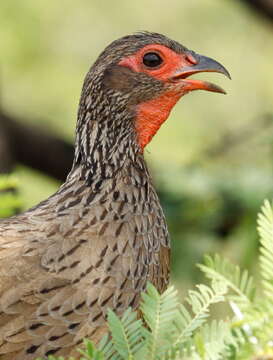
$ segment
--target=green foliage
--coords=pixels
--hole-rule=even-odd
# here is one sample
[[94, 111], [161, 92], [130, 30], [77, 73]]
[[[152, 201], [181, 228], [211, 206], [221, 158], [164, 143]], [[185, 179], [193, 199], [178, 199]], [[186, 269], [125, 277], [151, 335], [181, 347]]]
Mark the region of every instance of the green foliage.
[[224, 296], [227, 290], [227, 287], [219, 282], [214, 282], [211, 287], [211, 288], [205, 285], [197, 285], [197, 290], [190, 290], [188, 297], [186, 300], [192, 309], [192, 316], [183, 304], [179, 304], [179, 310], [175, 323], [179, 331], [177, 335], [178, 335], [174, 342], [174, 345], [178, 344], [179, 346], [187, 342], [191, 338], [195, 331], [203, 325], [206, 321], [209, 316], [209, 309], [211, 305], [219, 302], [224, 301]]
[[[109, 326], [112, 337], [108, 342], [110, 345], [105, 352], [104, 345], [99, 347], [105, 355], [105, 359], [115, 359], [120, 360], [125, 359], [138, 360], [147, 359], [151, 360], [162, 359], [173, 359], [183, 355], [187, 356], [192, 355], [194, 346], [194, 335], [201, 327], [208, 317], [208, 310], [210, 305], [224, 300], [224, 295], [227, 289], [226, 287], [215, 283], [211, 288], [204, 285], [197, 286], [197, 290], [190, 291], [187, 300], [188, 306], [179, 304], [178, 299], [177, 292], [173, 287], [169, 287], [161, 296], [151, 284], [148, 283], [147, 292], [142, 295], [142, 302], [141, 309], [144, 321], [136, 319], [136, 313], [129, 308], [120, 319], [111, 311], [109, 311], [108, 318]], [[205, 348], [213, 336], [213, 330], [212, 335], [205, 340]], [[213, 329], [215, 333], [215, 323]], [[209, 327], [208, 328], [208, 334], [210, 334]], [[198, 343], [201, 344], [200, 338]]]
[[20, 198], [17, 193], [17, 182], [13, 177], [7, 176], [2, 175], [1, 177], [0, 175], [0, 218], [7, 217], [14, 215], [18, 210], [21, 206], [21, 202]]
[[[103, 360], [105, 359], [103, 351], [99, 350], [97, 350], [93, 344], [89, 341], [88, 340], [84, 340], [85, 350], [79, 350], [79, 351], [83, 356], [82, 360]], [[51, 360], [63, 360], [61, 359], [54, 359], [54, 358]]]
[[261, 272], [262, 278], [262, 282], [265, 294], [269, 301], [273, 304], [273, 252], [273, 212], [269, 202], [265, 202], [262, 208], [262, 213], [259, 214], [258, 221], [258, 229], [260, 236], [262, 245], [260, 249], [261, 254], [260, 257]]
[[[85, 340], [85, 350], [80, 350], [83, 360], [160, 360], [219, 360], [223, 359], [232, 360], [258, 359], [273, 358], [273, 268], [271, 259], [273, 258], [273, 210], [270, 202], [266, 201], [258, 218], [258, 229], [260, 236], [260, 251], [261, 283], [254, 284], [253, 278], [245, 271], [218, 255], [205, 257], [204, 264], [198, 266], [210, 281], [210, 285], [197, 285], [195, 290], [190, 290], [184, 304], [179, 303], [177, 292], [171, 285], [163, 294], [159, 294], [152, 284], [148, 284], [146, 293], [142, 293], [142, 301], [140, 309], [142, 313], [142, 319], [138, 319], [137, 313], [129, 309], [119, 318], [113, 311], [109, 310], [108, 315], [109, 335], [104, 337], [96, 349], [90, 341]], [[229, 304], [233, 315], [224, 320], [210, 320], [210, 310], [213, 305], [224, 301]], [[49, 360], [64, 360], [60, 358], [50, 357]]]
[[[119, 359], [133, 359], [135, 354], [137, 354], [142, 345], [142, 325], [141, 320], [137, 320], [137, 314], [129, 308], [125, 312], [120, 320], [117, 316], [113, 311], [109, 310], [108, 314], [108, 318], [109, 328], [111, 332], [112, 336], [112, 342], [113, 346], [111, 346], [107, 349], [104, 348], [104, 352], [106, 353], [108, 358]], [[117, 354], [113, 354], [116, 350]]]
[[143, 302], [141, 306], [141, 310], [145, 321], [150, 331], [144, 331], [144, 337], [143, 346], [145, 346], [146, 357], [152, 360], [160, 358], [172, 347], [172, 339], [175, 328], [175, 320], [178, 313], [177, 310], [178, 302], [177, 293], [173, 287], [169, 287], [161, 296], [157, 291], [150, 283], [147, 288], [147, 293], [142, 295]]
[[215, 281], [217, 280], [232, 290], [232, 295], [229, 295], [229, 298], [237, 302], [248, 305], [254, 297], [255, 289], [253, 283], [253, 278], [248, 275], [247, 269], [242, 272], [238, 265], [231, 264], [227, 259], [222, 258], [220, 255], [217, 254], [213, 257], [209, 256], [205, 256], [204, 264], [199, 265], [199, 267], [205, 274], [210, 280]]

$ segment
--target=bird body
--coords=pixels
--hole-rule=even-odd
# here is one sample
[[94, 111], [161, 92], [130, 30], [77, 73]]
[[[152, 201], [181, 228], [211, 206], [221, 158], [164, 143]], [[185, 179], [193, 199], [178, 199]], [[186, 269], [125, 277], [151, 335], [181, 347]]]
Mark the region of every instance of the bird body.
[[[85, 186], [85, 180], [80, 180], [80, 174], [76, 174], [52, 197], [46, 202], [22, 215], [1, 224], [1, 263], [1, 305], [3, 312], [0, 316], [0, 333], [6, 343], [0, 348], [2, 352], [19, 348], [31, 340], [30, 350], [39, 355], [48, 354], [65, 347], [72, 348], [83, 337], [90, 337], [97, 341], [101, 335], [99, 331], [105, 320], [107, 308], [113, 308], [119, 315], [128, 307], [138, 308], [140, 292], [144, 290], [148, 279], [160, 290], [164, 290], [168, 282], [169, 272], [169, 239], [163, 214], [156, 194], [150, 182], [150, 178], [146, 168], [140, 160], [138, 165], [127, 160], [119, 174], [113, 179], [106, 179], [99, 189]], [[21, 353], [18, 359], [25, 359]], [[39, 346], [35, 352], [33, 345]], [[31, 358], [31, 353], [25, 358]]]
[[[30, 360], [51, 355], [73, 355], [79, 359], [76, 349], [85, 337], [97, 342], [107, 330], [106, 321], [107, 309], [111, 308], [119, 315], [129, 307], [138, 309], [141, 294], [149, 280], [161, 293], [167, 287], [169, 279], [170, 242], [164, 215], [143, 157], [144, 148], [168, 116], [173, 106], [185, 93], [198, 88], [213, 91], [224, 92], [214, 85], [196, 80], [185, 79], [189, 72], [212, 71], [227, 73], [221, 65], [212, 60], [207, 70], [199, 69], [203, 62], [181, 45], [161, 35], [153, 33], [142, 33], [121, 38], [109, 45], [89, 71], [84, 83], [78, 114], [74, 163], [66, 181], [55, 194], [35, 207], [20, 215], [1, 221], [0, 226], [0, 360]], [[176, 73], [178, 64], [184, 69], [183, 75]], [[169, 82], [169, 74], [174, 74]]]

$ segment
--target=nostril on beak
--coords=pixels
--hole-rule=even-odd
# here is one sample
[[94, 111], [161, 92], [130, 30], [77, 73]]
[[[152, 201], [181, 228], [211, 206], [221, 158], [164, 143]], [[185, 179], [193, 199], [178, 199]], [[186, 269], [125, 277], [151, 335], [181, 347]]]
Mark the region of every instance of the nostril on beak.
[[186, 55], [186, 60], [190, 62], [191, 64], [195, 65], [199, 62], [197, 60], [191, 52], [187, 52]]

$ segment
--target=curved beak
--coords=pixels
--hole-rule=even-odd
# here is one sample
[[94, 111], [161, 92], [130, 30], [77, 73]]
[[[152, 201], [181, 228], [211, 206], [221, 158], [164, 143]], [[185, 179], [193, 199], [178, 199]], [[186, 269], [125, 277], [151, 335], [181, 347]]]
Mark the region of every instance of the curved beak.
[[199, 90], [204, 90], [221, 93], [225, 94], [226, 93], [222, 88], [217, 85], [204, 81], [192, 79], [186, 79], [191, 75], [202, 72], [215, 72], [220, 73], [226, 76], [231, 79], [230, 75], [223, 65], [211, 58], [195, 53], [192, 51], [187, 51], [186, 56], [188, 61], [193, 64], [188, 66], [183, 66], [174, 73], [172, 80], [176, 82], [183, 82], [183, 87], [186, 91]]

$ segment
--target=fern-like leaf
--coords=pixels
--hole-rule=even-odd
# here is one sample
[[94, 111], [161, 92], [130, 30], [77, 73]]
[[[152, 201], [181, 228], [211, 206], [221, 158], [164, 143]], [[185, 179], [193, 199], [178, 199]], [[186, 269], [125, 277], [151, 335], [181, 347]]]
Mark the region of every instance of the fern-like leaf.
[[174, 329], [174, 321], [178, 313], [177, 308], [178, 305], [177, 292], [173, 287], [169, 287], [164, 293], [160, 295], [155, 288], [149, 283], [147, 287], [147, 292], [142, 294], [143, 301], [141, 305], [141, 309], [144, 318], [149, 328], [149, 331], [144, 331], [144, 336], [147, 349], [146, 358], [150, 360], [162, 359], [164, 354], [165, 354], [171, 349], [171, 335]]
[[258, 216], [258, 230], [260, 237], [260, 241], [262, 246], [260, 248], [260, 261], [261, 273], [263, 280], [262, 280], [264, 291], [268, 299], [273, 303], [273, 250], [273, 211], [269, 201], [265, 201], [262, 207], [261, 212]]
[[240, 303], [242, 307], [243, 305], [247, 306], [253, 301], [255, 293], [255, 288], [253, 284], [253, 278], [249, 275], [247, 270], [241, 271], [239, 266], [233, 264], [226, 259], [223, 258], [217, 254], [213, 257], [209, 256], [205, 256], [204, 264], [199, 264], [198, 266], [205, 274], [208, 278], [214, 281], [218, 281], [225, 284], [229, 289], [233, 290], [233, 295], [229, 296], [230, 300], [234, 300], [236, 303]]
[[200, 359], [210, 360], [214, 360], [223, 359], [223, 355], [227, 350], [227, 344], [233, 344], [234, 340], [231, 333], [229, 324], [227, 322], [214, 320], [209, 324], [205, 324], [195, 336], [194, 340], [197, 353], [200, 355]]
[[[79, 352], [84, 356], [80, 358], [82, 359], [80, 360], [103, 360], [105, 359], [103, 351], [99, 350], [101, 349], [96, 349], [96, 348], [93, 343], [89, 340], [85, 339], [84, 342], [85, 350], [81, 350], [80, 348]], [[73, 360], [72, 357], [71, 360]]]
[[143, 345], [142, 331], [141, 330], [142, 325], [142, 321], [137, 319], [137, 313], [133, 312], [131, 308], [128, 308], [120, 319], [118, 317], [112, 310], [108, 310], [108, 322], [112, 337], [112, 340], [116, 354], [112, 355], [111, 359], [119, 359], [130, 360], [134, 359], [134, 355], [138, 352]]
[[104, 335], [98, 345], [98, 350], [102, 352], [103, 353], [106, 360], [110, 359], [114, 356], [115, 352], [115, 350], [113, 342], [108, 333], [105, 336]]
[[192, 309], [193, 317], [184, 305], [180, 304], [178, 314], [175, 320], [175, 324], [177, 329], [177, 335], [175, 340], [173, 340], [173, 346], [179, 346], [188, 340], [197, 329], [200, 328], [207, 319], [209, 315], [209, 309], [211, 305], [219, 302], [224, 301], [224, 295], [226, 294], [227, 288], [225, 285], [214, 281], [211, 288], [205, 285], [197, 285], [197, 290], [190, 290], [187, 300]]

